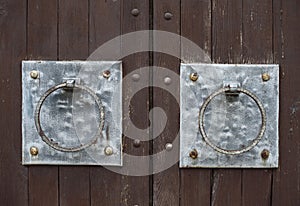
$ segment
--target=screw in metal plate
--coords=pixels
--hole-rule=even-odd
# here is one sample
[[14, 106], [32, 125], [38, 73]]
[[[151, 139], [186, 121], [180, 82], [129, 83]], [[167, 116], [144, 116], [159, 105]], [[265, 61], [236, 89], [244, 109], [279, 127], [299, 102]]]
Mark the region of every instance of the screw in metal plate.
[[173, 16], [173, 14], [169, 12], [167, 12], [164, 14], [164, 17], [166, 20], [170, 20]]
[[264, 73], [263, 75], [262, 73], [262, 77], [263, 81], [269, 81], [270, 79], [270, 75], [268, 73]]
[[196, 159], [198, 157], [198, 153], [196, 149], [193, 149], [189, 154], [189, 155], [192, 159]]
[[165, 147], [167, 151], [171, 151], [173, 149], [173, 145], [171, 143], [167, 143], [165, 146]]
[[171, 78], [170, 77], [166, 77], [164, 78], [164, 82], [166, 85], [170, 85], [172, 82]]
[[133, 143], [133, 146], [137, 148], [141, 146], [141, 141], [139, 139], [135, 139]]
[[30, 73], [31, 78], [33, 79], [37, 79], [39, 75], [39, 72], [35, 70], [32, 70]]
[[134, 8], [133, 10], [132, 8], [131, 14], [134, 16], [138, 16], [140, 12], [138, 9]]
[[111, 73], [109, 70], [105, 70], [102, 75], [103, 75], [103, 77], [108, 79], [110, 77]]
[[109, 156], [113, 154], [113, 148], [109, 146], [107, 146], [107, 148], [106, 146], [104, 150], [105, 154], [105, 155]]
[[261, 157], [265, 160], [269, 158], [270, 153], [269, 150], [265, 149], [261, 152]]
[[191, 73], [190, 75], [190, 79], [193, 81], [197, 81], [199, 76], [198, 75], [197, 73]]
[[33, 146], [31, 147], [30, 148], [30, 154], [34, 156], [38, 155], [39, 152], [37, 147]]

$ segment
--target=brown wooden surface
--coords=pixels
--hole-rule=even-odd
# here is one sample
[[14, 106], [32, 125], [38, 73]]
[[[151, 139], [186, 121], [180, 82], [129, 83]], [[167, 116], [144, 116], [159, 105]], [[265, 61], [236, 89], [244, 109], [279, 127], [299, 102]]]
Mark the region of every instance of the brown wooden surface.
[[[57, 60], [57, 2], [45, 0], [35, 0], [28, 2], [28, 11], [27, 34], [27, 51], [28, 59], [55, 60]], [[58, 167], [54, 166], [33, 166], [29, 168], [29, 179], [28, 183], [29, 189], [29, 205], [36, 206], [42, 205], [47, 206], [52, 206], [59, 205], [58, 194]]]
[[[299, 123], [300, 89], [299, 85], [300, 43], [300, 3], [296, 0], [122, 0], [0, 0], [0, 163], [0, 205], [24, 206], [29, 205], [94, 205], [172, 205], [223, 205], [288, 205], [295, 206], [300, 205], [300, 131]], [[135, 177], [117, 174], [102, 167], [44, 166], [21, 166], [21, 60], [27, 59], [64, 60], [84, 60], [103, 43], [115, 37], [129, 32], [152, 28], [176, 33], [188, 38], [197, 44], [210, 55], [213, 62], [220, 63], [280, 63], [280, 168], [274, 169], [179, 169], [177, 164], [167, 170], [153, 176]], [[139, 92], [131, 101], [132, 110], [131, 119], [137, 127], [144, 129], [149, 126], [149, 110], [157, 106], [163, 108], [169, 118], [164, 132], [152, 142], [143, 142], [139, 148], [133, 147], [133, 140], [124, 136], [124, 152], [135, 155], [146, 155], [159, 152], [165, 148], [166, 143], [172, 142], [179, 130], [179, 107], [170, 93], [158, 88], [149, 88]], [[134, 70], [149, 65], [166, 67], [178, 73], [180, 60], [174, 57], [160, 53], [144, 52], [123, 57], [124, 76]], [[185, 54], [185, 47], [175, 51], [184, 58], [189, 59]], [[133, 8], [140, 9], [140, 14], [136, 17], [131, 14]], [[169, 21], [164, 18], [165, 11], [174, 14]], [[123, 95], [129, 94], [130, 88], [125, 87]], [[153, 73], [146, 78], [161, 78]], [[149, 162], [150, 169], [157, 162]], [[155, 44], [155, 37], [153, 42], [149, 42], [149, 47]], [[120, 49], [116, 53], [122, 53], [120, 41]]]

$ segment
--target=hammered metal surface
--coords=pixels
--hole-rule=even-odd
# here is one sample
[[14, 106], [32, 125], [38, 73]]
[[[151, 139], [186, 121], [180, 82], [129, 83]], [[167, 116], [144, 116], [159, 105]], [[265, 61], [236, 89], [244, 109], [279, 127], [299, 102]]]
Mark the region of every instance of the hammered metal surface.
[[[122, 166], [122, 161], [121, 143], [122, 137], [122, 69], [121, 62], [111, 62], [107, 61], [103, 62], [83, 61], [23, 61], [22, 66], [22, 140], [23, 146], [22, 163], [25, 165], [37, 164], [58, 165], [99, 165]], [[60, 87], [48, 94], [40, 106], [40, 125], [46, 135], [54, 146], [50, 147], [42, 138], [38, 133], [34, 118], [37, 113], [36, 109], [39, 101], [48, 90], [67, 81], [69, 80], [75, 80], [75, 84], [80, 85], [71, 89], [69, 84], [66, 88]], [[54, 148], [81, 148], [82, 144], [89, 146], [79, 151], [77, 150], [63, 151]], [[31, 147], [38, 147], [38, 154], [34, 156], [30, 152]], [[105, 155], [105, 147], [112, 147], [112, 155]], [[112, 73], [109, 78], [103, 77], [103, 71], [108, 70]], [[38, 78], [32, 78], [30, 74], [33, 70], [38, 72]], [[99, 130], [103, 124], [103, 129]]]
[[[279, 138], [278, 129], [279, 99], [279, 65], [232, 65], [228, 64], [224, 65], [218, 64], [182, 64], [180, 70], [181, 79], [180, 86], [180, 106], [181, 110], [180, 119], [180, 167], [227, 168], [274, 168], [278, 167], [279, 152], [278, 147]], [[209, 96], [223, 87], [224, 82], [231, 82], [240, 84], [241, 88], [247, 90], [256, 96], [263, 106], [266, 113], [266, 128], [261, 139], [253, 148], [248, 151], [243, 150], [253, 143], [260, 132], [262, 123], [262, 114], [256, 102], [248, 95], [244, 93], [240, 93], [237, 95], [230, 95], [223, 93], [216, 95], [208, 104], [203, 115], [203, 125], [205, 129], [207, 137], [212, 144], [224, 150], [233, 151], [242, 151], [244, 152], [233, 154], [225, 154], [217, 151], [205, 142], [203, 137], [199, 129], [200, 122], [199, 115], [200, 110], [203, 104]], [[270, 150], [270, 157], [266, 160], [262, 159], [261, 152], [265, 149]], [[198, 153], [198, 157], [194, 159], [190, 157], [190, 152], [195, 149]], [[261, 76], [267, 72], [271, 77], [269, 81], [264, 81]], [[193, 73], [197, 73], [198, 77], [197, 81], [191, 81], [190, 76]]]

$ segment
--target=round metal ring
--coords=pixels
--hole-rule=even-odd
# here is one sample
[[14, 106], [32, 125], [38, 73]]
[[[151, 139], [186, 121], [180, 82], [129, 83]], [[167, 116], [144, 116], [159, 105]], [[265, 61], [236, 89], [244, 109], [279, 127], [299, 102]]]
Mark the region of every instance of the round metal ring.
[[74, 84], [72, 88], [76, 88], [81, 89], [89, 93], [94, 99], [99, 109], [100, 113], [100, 120], [99, 127], [97, 132], [91, 140], [90, 142], [78, 146], [72, 147], [63, 147], [53, 143], [49, 138], [44, 132], [41, 126], [40, 121], [40, 114], [42, 106], [47, 97], [52, 93], [57, 90], [63, 88], [70, 88], [67, 83], [66, 81], [65, 83], [59, 84], [52, 87], [44, 93], [38, 102], [36, 108], [35, 113], [34, 115], [36, 128], [38, 133], [44, 142], [48, 144], [51, 147], [57, 150], [65, 152], [76, 152], [84, 149], [90, 146], [96, 142], [98, 137], [98, 133], [100, 135], [104, 125], [104, 111], [101, 100], [98, 97], [91, 89], [85, 86]]
[[260, 111], [261, 115], [261, 125], [260, 130], [257, 136], [250, 145], [240, 150], [231, 150], [223, 149], [213, 144], [209, 139], [205, 131], [204, 124], [204, 114], [207, 107], [211, 100], [222, 93], [229, 92], [231, 88], [222, 88], [210, 95], [203, 104], [200, 110], [199, 115], [199, 129], [202, 136], [205, 142], [211, 147], [215, 150], [221, 153], [225, 154], [234, 155], [243, 153], [248, 151], [258, 144], [258, 143], [262, 138], [266, 129], [266, 113], [264, 108], [261, 102], [258, 97], [249, 91], [245, 89], [241, 88], [237, 88], [236, 91], [239, 92], [243, 93], [247, 95], [253, 99], [257, 105]]

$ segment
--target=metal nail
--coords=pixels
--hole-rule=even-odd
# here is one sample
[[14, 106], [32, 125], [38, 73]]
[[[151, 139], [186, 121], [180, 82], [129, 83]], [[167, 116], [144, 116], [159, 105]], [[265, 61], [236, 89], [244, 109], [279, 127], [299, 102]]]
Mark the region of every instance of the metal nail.
[[133, 143], [134, 147], [138, 148], [139, 147], [141, 146], [141, 141], [139, 139], [135, 139]]
[[133, 74], [132, 77], [133, 82], [134, 81], [138, 81], [140, 79], [140, 75], [138, 74]]
[[265, 160], [269, 158], [270, 153], [269, 150], [265, 149], [261, 152], [261, 157]]
[[164, 15], [164, 17], [166, 20], [170, 20], [173, 16], [172, 13], [168, 12], [167, 11]]
[[165, 77], [164, 82], [166, 85], [170, 85], [172, 81], [170, 77]]
[[38, 151], [39, 152], [37, 147], [33, 146], [30, 148], [30, 154], [34, 156], [38, 155]]
[[167, 151], [171, 151], [173, 147], [174, 146], [170, 143], [167, 143], [165, 146], [165, 147]]
[[198, 79], [198, 74], [196, 73], [191, 73], [190, 75], [190, 79], [193, 81], [197, 81]]
[[103, 75], [103, 77], [108, 79], [110, 77], [111, 73], [109, 70], [105, 70], [102, 75]]
[[105, 147], [104, 151], [107, 156], [109, 156], [113, 154], [113, 148], [109, 146]]
[[193, 149], [189, 154], [189, 155], [192, 159], [196, 159], [198, 157], [198, 153], [196, 149]]
[[270, 75], [268, 73], [264, 73], [263, 75], [262, 73], [262, 77], [263, 81], [269, 81], [270, 79]]
[[138, 9], [134, 8], [133, 10], [132, 8], [131, 14], [134, 16], [138, 16], [140, 12]]
[[36, 79], [38, 78], [39, 74], [39, 72], [35, 70], [32, 70], [30, 73], [31, 78]]

